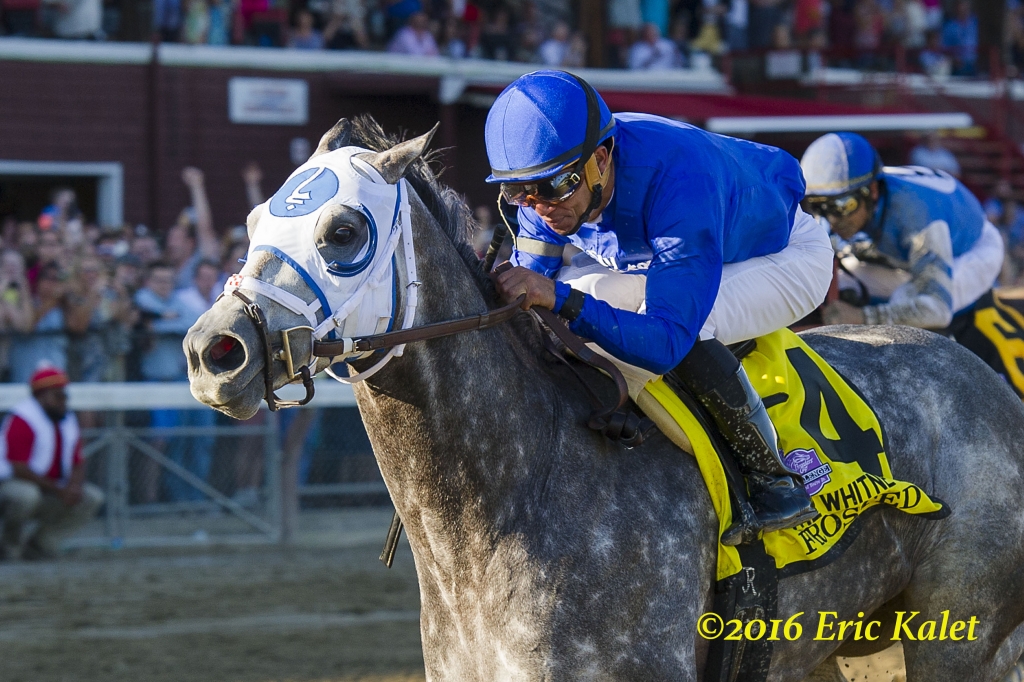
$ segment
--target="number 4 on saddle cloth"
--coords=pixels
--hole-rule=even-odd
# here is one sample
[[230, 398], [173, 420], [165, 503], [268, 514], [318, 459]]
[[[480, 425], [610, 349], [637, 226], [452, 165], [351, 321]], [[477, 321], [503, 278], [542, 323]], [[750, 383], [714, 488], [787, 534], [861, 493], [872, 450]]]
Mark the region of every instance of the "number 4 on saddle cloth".
[[[883, 503], [905, 512], [935, 519], [948, 516], [949, 508], [914, 484], [894, 479], [886, 454], [886, 438], [876, 415], [855, 389], [792, 331], [784, 329], [756, 339], [756, 347], [740, 360], [754, 388], [759, 392], [778, 433], [785, 464], [804, 478], [806, 488], [820, 514], [818, 518], [793, 528], [766, 533], [761, 541], [782, 576], [814, 569], [823, 558], [826, 562], [852, 542], [855, 533], [847, 533], [861, 513]], [[684, 401], [659, 377], [647, 380], [639, 391], [636, 375], [627, 376], [635, 402], [671, 440], [695, 455], [719, 518], [719, 537], [732, 523], [734, 512], [726, 472], [710, 435]], [[718, 575], [719, 581], [744, 570], [739, 550], [719, 544]]]

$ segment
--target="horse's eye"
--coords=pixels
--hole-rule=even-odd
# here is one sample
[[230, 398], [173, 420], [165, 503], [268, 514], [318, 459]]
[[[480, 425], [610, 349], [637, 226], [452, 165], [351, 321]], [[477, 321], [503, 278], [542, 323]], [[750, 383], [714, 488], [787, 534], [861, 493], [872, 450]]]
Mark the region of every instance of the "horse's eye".
[[342, 226], [335, 230], [332, 236], [333, 243], [340, 245], [344, 245], [350, 242], [355, 236], [355, 230], [349, 226]]

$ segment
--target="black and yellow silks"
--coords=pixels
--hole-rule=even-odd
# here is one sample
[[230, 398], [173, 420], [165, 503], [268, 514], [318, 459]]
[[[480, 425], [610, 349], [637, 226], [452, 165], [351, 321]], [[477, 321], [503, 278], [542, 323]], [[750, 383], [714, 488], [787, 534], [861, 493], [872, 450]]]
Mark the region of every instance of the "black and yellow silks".
[[[816, 562], [834, 549], [841, 552], [840, 541], [860, 514], [877, 505], [884, 503], [911, 514], [926, 514], [938, 519], [948, 514], [948, 509], [912, 483], [894, 480], [886, 455], [884, 434], [874, 412], [849, 384], [794, 333], [786, 329], [758, 338], [756, 349], [741, 360], [752, 384], [762, 397], [779, 435], [787, 466], [804, 475], [806, 486], [821, 516], [797, 527], [765, 534], [763, 544], [779, 570], [798, 562]], [[699, 423], [669, 387], [659, 378], [648, 382], [644, 389], [677, 423], [690, 442], [719, 519], [719, 537], [733, 522], [726, 478], [719, 457]], [[718, 544], [718, 581], [738, 573], [743, 568], [737, 549]], [[798, 572], [805, 567], [793, 566]]]
[[1021, 313], [1022, 301], [1018, 298], [1010, 298], [998, 290], [992, 290], [980, 298], [974, 305], [971, 316], [959, 324], [956, 318], [949, 331], [956, 340], [977, 355], [1005, 379], [1018, 396], [1024, 399], [1024, 317]]

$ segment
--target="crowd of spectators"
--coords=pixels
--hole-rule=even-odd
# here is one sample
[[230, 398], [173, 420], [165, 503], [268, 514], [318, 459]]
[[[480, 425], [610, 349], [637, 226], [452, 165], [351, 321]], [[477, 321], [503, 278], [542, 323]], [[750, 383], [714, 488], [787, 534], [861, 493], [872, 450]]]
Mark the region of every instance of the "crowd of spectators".
[[[9, 216], [0, 223], [0, 381], [23, 383], [42, 365], [64, 369], [73, 381], [186, 381], [187, 368], [181, 342], [186, 332], [214, 302], [228, 276], [237, 272], [248, 248], [246, 227], [240, 225], [218, 233], [215, 228], [201, 170], [186, 167], [180, 175], [192, 198], [175, 223], [161, 235], [142, 225], [100, 229], [78, 210], [75, 193], [64, 187], [51, 192], [51, 202], [34, 221], [19, 221]], [[210, 437], [168, 439], [157, 443], [169, 458], [206, 481], [210, 472], [214, 439]], [[162, 491], [159, 472], [151, 465], [142, 475], [142, 501], [165, 499], [176, 502], [204, 499], [201, 493], [175, 476], [164, 476]], [[216, 416], [211, 410], [155, 410], [151, 415], [152, 427], [213, 426]], [[259, 167], [249, 166], [243, 174], [250, 202], [262, 203]], [[81, 415], [89, 426], [89, 415]]]
[[[896, 47], [910, 51], [910, 66], [935, 75], [974, 75], [978, 67], [978, 19], [969, 0], [607, 0], [602, 49], [590, 51], [576, 15], [577, 3], [566, 0], [145, 0], [0, 0], [0, 34], [100, 39], [149, 39], [149, 30], [163, 41], [214, 45], [245, 44], [307, 50], [381, 50], [418, 56], [473, 57], [571, 67], [599, 60], [606, 66], [636, 69], [658, 69], [711, 65], [711, 59], [730, 52], [790, 49], [805, 49], [841, 64], [861, 68], [893, 68]], [[1024, 14], [1019, 0], [1006, 0], [1005, 56], [1008, 64], [1024, 67]], [[130, 2], [151, 29], [126, 30], [123, 17]]]
[[[237, 261], [248, 249], [245, 227], [234, 227], [221, 237], [215, 230], [201, 170], [185, 167], [181, 176], [191, 195], [191, 202], [165, 234], [158, 235], [144, 225], [100, 229], [78, 210], [74, 191], [60, 187], [51, 193], [52, 203], [33, 221], [20, 222], [9, 215], [0, 228], [0, 381], [23, 382], [43, 362], [67, 371], [74, 381], [132, 380], [145, 381], [174, 381], [186, 379], [186, 366], [179, 339], [212, 303], [227, 277], [241, 268]], [[247, 170], [248, 183], [258, 186], [259, 169]]]
[[983, 203], [988, 218], [999, 230], [1002, 235], [1006, 249], [1003, 269], [999, 280], [1001, 285], [1009, 287], [1024, 286], [1024, 209], [1016, 199], [1010, 183], [1001, 180], [995, 187], [991, 197]]

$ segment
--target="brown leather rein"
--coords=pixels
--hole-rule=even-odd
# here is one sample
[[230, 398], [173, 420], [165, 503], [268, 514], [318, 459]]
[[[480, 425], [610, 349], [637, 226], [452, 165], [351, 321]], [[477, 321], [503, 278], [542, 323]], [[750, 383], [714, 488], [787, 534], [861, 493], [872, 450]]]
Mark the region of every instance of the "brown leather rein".
[[[245, 312], [259, 332], [263, 347], [264, 363], [265, 398], [271, 412], [281, 408], [305, 405], [314, 397], [314, 386], [308, 366], [303, 364], [296, 373], [294, 369], [288, 333], [304, 327], [281, 331], [283, 348], [274, 352], [265, 315], [257, 303], [236, 289], [231, 293], [241, 301]], [[483, 330], [502, 324], [519, 312], [524, 297], [520, 296], [517, 300], [495, 310], [472, 316], [395, 331], [355, 338], [349, 341], [313, 341], [312, 358], [331, 358], [351, 352], [363, 353], [386, 349], [399, 345], [445, 337], [465, 332]], [[583, 362], [608, 374], [616, 384], [618, 395], [613, 405], [604, 405], [592, 394], [595, 406], [588, 419], [588, 427], [601, 431], [611, 418], [628, 400], [628, 388], [621, 371], [607, 358], [593, 351], [552, 311], [545, 308], [532, 308], [552, 332]], [[306, 391], [305, 397], [297, 401], [283, 401], [274, 394], [272, 367], [274, 360], [285, 362], [291, 377], [290, 383], [301, 381]]]

